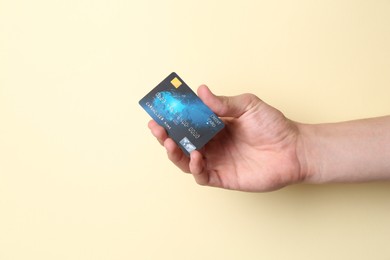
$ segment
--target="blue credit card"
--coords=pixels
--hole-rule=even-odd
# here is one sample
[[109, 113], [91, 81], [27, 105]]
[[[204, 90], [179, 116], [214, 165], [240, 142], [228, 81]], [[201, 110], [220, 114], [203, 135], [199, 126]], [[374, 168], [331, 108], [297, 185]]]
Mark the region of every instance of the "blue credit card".
[[199, 150], [217, 134], [224, 126], [223, 121], [214, 114], [189, 87], [177, 74], [173, 72], [138, 102], [141, 106], [158, 124], [165, 128], [168, 134], [177, 144], [181, 148], [185, 154], [189, 155], [194, 150]]

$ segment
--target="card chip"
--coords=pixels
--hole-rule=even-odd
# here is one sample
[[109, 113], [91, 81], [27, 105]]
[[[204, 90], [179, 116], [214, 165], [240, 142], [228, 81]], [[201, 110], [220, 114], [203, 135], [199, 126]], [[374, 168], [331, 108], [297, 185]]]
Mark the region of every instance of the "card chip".
[[182, 84], [182, 83], [176, 76], [171, 82], [172, 85], [176, 88], [180, 87]]

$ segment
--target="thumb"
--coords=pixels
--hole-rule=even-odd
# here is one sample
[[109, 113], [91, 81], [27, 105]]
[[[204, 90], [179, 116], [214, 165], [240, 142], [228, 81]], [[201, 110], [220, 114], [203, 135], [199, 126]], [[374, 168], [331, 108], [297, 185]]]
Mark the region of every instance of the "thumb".
[[206, 85], [201, 85], [198, 89], [198, 95], [205, 104], [215, 113], [219, 116], [226, 117], [239, 117], [249, 110], [254, 107], [262, 101], [256, 96], [252, 94], [243, 94], [236, 96], [229, 96], [231, 97], [223, 96], [218, 96], [214, 95]]

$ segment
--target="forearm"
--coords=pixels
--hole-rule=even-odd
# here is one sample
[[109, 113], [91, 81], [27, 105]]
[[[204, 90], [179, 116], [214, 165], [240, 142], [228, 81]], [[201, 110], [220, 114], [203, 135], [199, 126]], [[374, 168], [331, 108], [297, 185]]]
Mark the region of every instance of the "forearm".
[[359, 120], [339, 123], [314, 125], [298, 124], [300, 148], [300, 158], [303, 174], [307, 183], [353, 182], [359, 182], [381, 180], [390, 180], [390, 116], [376, 118]]

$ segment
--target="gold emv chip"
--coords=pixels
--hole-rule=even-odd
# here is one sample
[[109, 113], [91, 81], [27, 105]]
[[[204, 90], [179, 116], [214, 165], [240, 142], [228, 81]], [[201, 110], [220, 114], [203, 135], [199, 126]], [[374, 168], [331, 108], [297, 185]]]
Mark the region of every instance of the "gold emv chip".
[[176, 76], [175, 78], [171, 80], [171, 84], [176, 88], [180, 87], [182, 84], [182, 83]]

